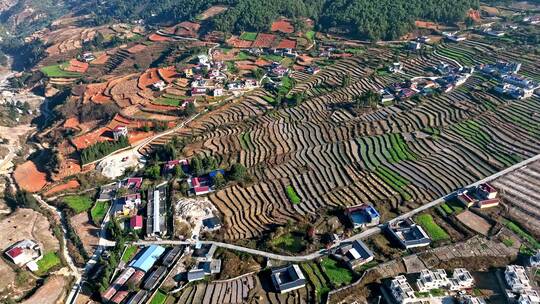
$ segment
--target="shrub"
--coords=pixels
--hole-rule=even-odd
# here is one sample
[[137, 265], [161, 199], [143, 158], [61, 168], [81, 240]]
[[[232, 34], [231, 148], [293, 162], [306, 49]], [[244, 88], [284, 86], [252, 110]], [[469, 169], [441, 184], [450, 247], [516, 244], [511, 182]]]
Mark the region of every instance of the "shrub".
[[297, 194], [294, 188], [290, 185], [286, 187], [286, 192], [287, 196], [291, 203], [296, 204], [297, 204], [301, 203], [301, 199]]

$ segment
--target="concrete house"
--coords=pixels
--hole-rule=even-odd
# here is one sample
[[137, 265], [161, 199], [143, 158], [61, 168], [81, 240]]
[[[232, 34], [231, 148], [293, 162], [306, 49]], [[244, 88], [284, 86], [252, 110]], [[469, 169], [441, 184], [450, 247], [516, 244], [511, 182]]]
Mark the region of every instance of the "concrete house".
[[305, 286], [306, 282], [304, 275], [300, 269], [299, 265], [294, 264], [288, 266], [272, 270], [271, 278], [275, 288], [279, 293], [285, 293], [297, 289], [301, 288]]

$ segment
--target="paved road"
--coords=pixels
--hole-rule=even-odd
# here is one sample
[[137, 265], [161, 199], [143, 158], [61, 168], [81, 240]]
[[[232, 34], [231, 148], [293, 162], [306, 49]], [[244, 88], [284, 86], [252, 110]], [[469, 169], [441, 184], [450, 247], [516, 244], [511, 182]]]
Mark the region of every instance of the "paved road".
[[[332, 249], [344, 243], [352, 242], [352, 241], [364, 239], [376, 234], [381, 233], [385, 224], [382, 224], [377, 227], [370, 228], [341, 241], [330, 249], [322, 249], [316, 252], [307, 255], [291, 256], [281, 255], [245, 247], [220, 242], [210, 241], [199, 241], [203, 244], [213, 244], [219, 247], [235, 250], [265, 257], [277, 260], [293, 262], [303, 262], [316, 259], [328, 253]], [[539, 154], [483, 179], [466, 186], [466, 188], [476, 186], [480, 184], [492, 181], [508, 173], [523, 167], [535, 161], [540, 160], [540, 154]], [[417, 214], [444, 202], [447, 196], [437, 199], [399, 216], [385, 223], [388, 224], [404, 219], [409, 218]], [[163, 240], [161, 241], [140, 241], [133, 243], [137, 245], [148, 245], [152, 244], [165, 245], [185, 245], [194, 244], [196, 241], [185, 241]]]

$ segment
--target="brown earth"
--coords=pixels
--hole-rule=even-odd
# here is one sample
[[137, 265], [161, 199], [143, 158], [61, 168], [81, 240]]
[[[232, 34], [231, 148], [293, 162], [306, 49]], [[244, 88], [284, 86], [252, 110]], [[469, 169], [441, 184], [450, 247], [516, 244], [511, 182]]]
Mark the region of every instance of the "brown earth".
[[457, 219], [465, 225], [471, 229], [481, 234], [486, 235], [487, 235], [492, 225], [483, 218], [467, 210], [463, 212], [456, 216]]
[[61, 192], [67, 190], [79, 188], [80, 184], [76, 179], [74, 179], [67, 182], [53, 187], [46, 192], [45, 193], [44, 195], [46, 196], [50, 196], [59, 192]]
[[72, 217], [71, 220], [71, 224], [74, 229], [81, 240], [86, 251], [90, 254], [94, 251], [95, 247], [98, 245], [99, 239], [97, 236], [100, 229], [96, 227], [91, 223], [87, 212], [83, 212]]
[[229, 8], [226, 6], [217, 5], [209, 8], [202, 13], [200, 14], [199, 19], [202, 20], [206, 20], [215, 16], [227, 10]]
[[45, 284], [38, 289], [30, 298], [21, 303], [26, 304], [45, 304], [62, 303], [66, 293], [65, 287], [67, 286], [67, 279], [63, 276], [55, 275], [46, 279]]
[[16, 167], [14, 174], [14, 177], [16, 182], [21, 189], [31, 192], [37, 192], [41, 190], [45, 186], [47, 182], [47, 177], [46, 173], [39, 171], [34, 162], [28, 161]]

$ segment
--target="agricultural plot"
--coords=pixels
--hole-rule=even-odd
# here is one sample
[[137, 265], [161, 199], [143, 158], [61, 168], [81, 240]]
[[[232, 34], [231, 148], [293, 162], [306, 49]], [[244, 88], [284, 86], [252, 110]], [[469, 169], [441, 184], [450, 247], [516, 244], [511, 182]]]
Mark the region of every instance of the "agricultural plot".
[[107, 202], [96, 202], [94, 206], [92, 207], [91, 212], [91, 217], [94, 224], [99, 225], [105, 216], [107, 211], [108, 211], [110, 204]]
[[[484, 81], [481, 77], [471, 77], [460, 89], [416, 101], [410, 100], [361, 112], [351, 112], [349, 106], [356, 97], [369, 90], [378, 90], [397, 80], [396, 75], [375, 75], [377, 64], [391, 63], [394, 57], [392, 50], [366, 48], [362, 56], [331, 61], [317, 76], [295, 71], [290, 74], [292, 85], [289, 94], [302, 93], [304, 97], [299, 106], [274, 108], [266, 91], [259, 90], [237, 102], [227, 105], [174, 134], [179, 136], [193, 134], [193, 142], [182, 151], [189, 157], [196, 154], [217, 155], [224, 165], [239, 162], [246, 166], [254, 178], [254, 182], [244, 187], [237, 185], [213, 193], [209, 197], [224, 216], [225, 238], [230, 240], [258, 237], [273, 225], [299, 220], [307, 214], [318, 214], [325, 208], [331, 209], [361, 203], [373, 203], [377, 208], [399, 214], [481, 179], [540, 152], [540, 116], [534, 114], [540, 104], [538, 96], [523, 100], [507, 100], [482, 87]], [[538, 75], [537, 63], [540, 56], [511, 50], [500, 50], [496, 53], [492, 46], [472, 39], [459, 45], [443, 44], [436, 51], [422, 53], [403, 58], [404, 72], [412, 77], [426, 75], [428, 68], [442, 61], [454, 67], [472, 60], [474, 64], [504, 60], [522, 62], [523, 72]], [[291, 186], [302, 202], [292, 204], [287, 187]], [[459, 53], [465, 59], [451, 58], [443, 52]], [[460, 213], [459, 207], [447, 204], [453, 213]], [[348, 85], [342, 86], [345, 75], [350, 78]], [[378, 58], [371, 61], [364, 58]]]
[[[540, 220], [540, 161], [537, 161], [523, 168], [510, 173], [496, 180], [493, 184], [500, 192], [504, 204], [508, 206], [511, 218], [538, 237], [540, 234], [540, 228], [538, 224]], [[515, 227], [511, 226], [511, 230], [516, 231]]]
[[63, 198], [64, 203], [70, 208], [76, 212], [74, 213], [80, 213], [88, 210], [92, 207], [93, 201], [89, 198], [85, 196], [68, 196]]
[[438, 225], [430, 214], [422, 214], [416, 217], [416, 219], [417, 223], [423, 227], [426, 232], [430, 237], [433, 241], [440, 241], [450, 239], [450, 237], [445, 230]]

